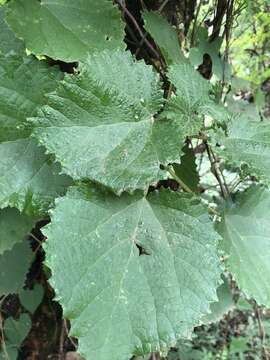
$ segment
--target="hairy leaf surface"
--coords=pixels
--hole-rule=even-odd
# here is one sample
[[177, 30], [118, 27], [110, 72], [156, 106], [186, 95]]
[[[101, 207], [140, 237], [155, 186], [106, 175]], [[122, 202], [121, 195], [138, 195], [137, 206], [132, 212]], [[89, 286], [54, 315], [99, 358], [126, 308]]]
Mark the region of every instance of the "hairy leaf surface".
[[59, 76], [56, 68], [49, 68], [44, 63], [33, 58], [23, 58], [19, 56], [0, 57], [0, 180], [0, 209], [9, 206], [32, 213], [36, 211], [44, 213], [55, 197], [63, 193], [66, 187], [70, 183], [70, 179], [63, 175], [59, 176], [60, 169], [59, 164], [54, 164], [49, 156], [45, 155], [44, 148], [40, 147], [35, 139], [30, 138], [31, 126], [26, 122], [26, 118], [35, 115], [38, 107], [46, 103], [45, 94], [55, 88]]
[[181, 131], [180, 124], [175, 121], [154, 120], [154, 115], [162, 106], [162, 93], [158, 77], [150, 67], [141, 62], [134, 62], [130, 54], [120, 51], [114, 52], [105, 52], [89, 57], [79, 70], [79, 75], [66, 76], [56, 92], [49, 96], [49, 105], [42, 108], [37, 119], [33, 119], [36, 128], [33, 133], [39, 140], [56, 158], [61, 164], [64, 172], [76, 179], [88, 179], [103, 184], [119, 193], [125, 190], [146, 189], [148, 185], [166, 176], [160, 169], [160, 164], [164, 164], [178, 160], [180, 142], [179, 135]]
[[241, 289], [248, 297], [253, 298], [260, 304], [270, 307], [270, 285], [269, 281], [270, 273], [270, 224], [269, 220], [270, 206], [270, 194], [269, 190], [254, 186], [239, 197], [235, 205], [228, 209], [224, 214], [222, 223], [219, 227], [219, 231], [223, 237], [222, 248], [228, 256], [227, 261], [227, 267], [234, 277]]
[[196, 198], [184, 193], [175, 193], [165, 190], [158, 193], [152, 193], [146, 198], [137, 193], [132, 196], [124, 194], [120, 198], [110, 193], [103, 193], [85, 188], [74, 188], [64, 197], [57, 201], [56, 209], [52, 213], [52, 222], [44, 232], [48, 238], [45, 250], [47, 262], [53, 273], [51, 282], [64, 309], [64, 316], [70, 319], [72, 324], [71, 334], [79, 339], [79, 351], [85, 358], [100, 360], [126, 360], [133, 354], [144, 354], [154, 351], [163, 351], [175, 343], [178, 338], [190, 334], [193, 327], [209, 309], [209, 302], [216, 299], [215, 291], [220, 279], [219, 259], [216, 250], [218, 237], [213, 228], [206, 211]]
[[18, 210], [13, 208], [6, 208], [0, 211], [0, 254], [1, 256], [5, 250], [11, 250], [14, 245], [24, 239], [26, 235], [30, 232], [35, 222], [35, 220], [23, 214], [20, 214]]
[[16, 34], [25, 41], [27, 47], [36, 54], [41, 54], [45, 55], [68, 62], [77, 61], [86, 57], [88, 53], [105, 49], [113, 49], [124, 46], [123, 40], [124, 36], [124, 26], [121, 21], [119, 9], [110, 1], [106, 0], [91, 0], [90, 4], [88, 0], [78, 0], [74, 2], [73, 0], [14, 0], [9, 3], [8, 10], [7, 21]]

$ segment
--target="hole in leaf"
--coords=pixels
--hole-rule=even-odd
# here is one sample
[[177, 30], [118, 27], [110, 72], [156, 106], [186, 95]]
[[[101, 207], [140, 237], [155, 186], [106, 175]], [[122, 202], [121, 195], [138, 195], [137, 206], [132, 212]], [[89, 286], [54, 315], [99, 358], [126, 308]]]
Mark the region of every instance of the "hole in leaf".
[[135, 244], [139, 251], [139, 256], [146, 255], [150, 255], [142, 246], [136, 243], [137, 244]]

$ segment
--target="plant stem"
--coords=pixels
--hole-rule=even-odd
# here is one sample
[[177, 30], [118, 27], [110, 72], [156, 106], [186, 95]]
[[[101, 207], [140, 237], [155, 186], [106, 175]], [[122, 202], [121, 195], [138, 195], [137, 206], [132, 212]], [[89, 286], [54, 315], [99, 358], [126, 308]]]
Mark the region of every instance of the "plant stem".
[[178, 177], [175, 172], [173, 168], [171, 168], [173, 167], [169, 165], [165, 167], [165, 169], [179, 184], [183, 190], [189, 193], [193, 193], [193, 191]]
[[219, 167], [217, 159], [212, 149], [209, 144], [205, 141], [206, 148], [208, 156], [211, 166], [211, 170], [218, 182], [224, 199], [229, 199], [231, 198], [230, 193], [223, 174], [220, 168]]
[[265, 346], [265, 331], [261, 318], [261, 310], [256, 302], [254, 306], [255, 310], [255, 314], [257, 319], [259, 330], [259, 334], [261, 342], [262, 354], [262, 358], [265, 360], [269, 360], [269, 356]]

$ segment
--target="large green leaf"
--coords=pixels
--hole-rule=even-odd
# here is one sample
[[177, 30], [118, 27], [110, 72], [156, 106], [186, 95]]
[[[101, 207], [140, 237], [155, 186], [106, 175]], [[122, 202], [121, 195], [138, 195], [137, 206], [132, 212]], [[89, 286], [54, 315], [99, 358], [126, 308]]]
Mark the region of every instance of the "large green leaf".
[[248, 170], [245, 166], [245, 171], [268, 182], [270, 177], [270, 126], [269, 122], [253, 121], [249, 118], [244, 116], [233, 116], [228, 124], [228, 128], [226, 136], [220, 137], [217, 140], [220, 145], [223, 145], [220, 150], [220, 155], [224, 157], [231, 164], [241, 167], [241, 165], [248, 165]]
[[16, 34], [25, 41], [27, 47], [36, 54], [42, 54], [68, 62], [81, 60], [86, 57], [88, 53], [105, 49], [113, 49], [124, 46], [123, 40], [124, 36], [124, 26], [121, 20], [120, 13], [116, 6], [111, 1], [105, 0], [78, 0], [74, 2], [74, 0], [14, 0], [9, 3], [8, 10], [7, 21]]
[[0, 8], [0, 54], [9, 54], [20, 53], [23, 51], [24, 47], [23, 42], [15, 37], [14, 33], [10, 30], [5, 21], [5, 13], [6, 9], [3, 5]]
[[11, 250], [14, 245], [18, 242], [22, 241], [28, 233], [29, 233], [35, 222], [35, 220], [23, 214], [20, 214], [18, 210], [13, 208], [6, 208], [0, 211], [0, 254], [1, 256], [5, 250]]
[[0, 257], [0, 296], [9, 294], [10, 293], [18, 293], [23, 287], [30, 264], [33, 258], [33, 254], [27, 241], [23, 241], [14, 245], [12, 249], [4, 252]]
[[30, 138], [30, 124], [26, 124], [26, 118], [35, 115], [38, 107], [46, 103], [45, 94], [53, 90], [56, 86], [59, 75], [56, 68], [50, 68], [42, 62], [30, 57], [24, 58], [17, 56], [2, 57], [0, 59], [0, 102], [0, 208], [10, 206], [18, 208], [32, 213], [33, 211], [46, 212], [48, 207], [56, 196], [58, 196], [64, 192], [66, 186], [70, 184], [70, 179], [65, 176], [59, 176], [60, 164], [54, 164], [50, 156], [45, 155], [44, 149], [38, 146], [36, 140]]
[[209, 302], [216, 299], [216, 288], [220, 279], [219, 259], [217, 255], [217, 242], [218, 238], [206, 211], [199, 201], [188, 194], [171, 192], [167, 190], [152, 193], [146, 198], [137, 193], [132, 196], [125, 194], [119, 197], [110, 193], [103, 193], [85, 188], [74, 188], [64, 197], [57, 201], [56, 208], [52, 213], [52, 221], [43, 233], [49, 238], [45, 248], [47, 265], [52, 269], [51, 283], [64, 310], [64, 316], [71, 320], [72, 327], [71, 335], [79, 338], [79, 352], [88, 359], [105, 360], [126, 360], [133, 354], [146, 354], [152, 351], [163, 351], [175, 343], [178, 338], [189, 335], [203, 314], [209, 310]]
[[165, 59], [167, 64], [176, 63], [182, 63], [186, 61], [186, 59], [180, 47], [177, 31], [159, 14], [154, 12], [144, 12], [143, 16], [146, 30], [149, 32], [161, 50]]
[[53, 153], [62, 166], [64, 172], [76, 179], [89, 179], [107, 186], [119, 193], [124, 190], [144, 189], [166, 175], [160, 169], [160, 165], [179, 160], [181, 124], [175, 121], [156, 121], [153, 116], [160, 109], [163, 99], [158, 76], [150, 67], [141, 62], [134, 62], [130, 54], [120, 51], [100, 53], [90, 57], [79, 69], [79, 75], [66, 76], [57, 91], [49, 96], [49, 106], [45, 106], [39, 113], [39, 118], [33, 120], [36, 127], [34, 134], [50, 153]]
[[270, 224], [269, 220], [270, 212], [270, 191], [259, 187], [254, 186], [240, 196], [237, 200], [236, 204], [225, 211], [222, 222], [219, 227], [219, 231], [223, 237], [222, 247], [227, 255], [227, 266], [229, 270], [233, 275], [239, 286], [248, 297], [255, 298], [258, 303], [270, 306], [270, 284], [269, 280], [270, 274]]

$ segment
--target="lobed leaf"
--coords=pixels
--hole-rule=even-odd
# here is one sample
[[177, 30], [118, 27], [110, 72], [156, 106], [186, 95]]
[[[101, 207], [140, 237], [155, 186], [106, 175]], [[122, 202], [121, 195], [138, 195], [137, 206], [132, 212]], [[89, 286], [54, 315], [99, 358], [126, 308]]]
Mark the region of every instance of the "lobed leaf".
[[104, 185], [119, 193], [125, 190], [146, 189], [151, 184], [166, 176], [165, 172], [160, 170], [160, 164], [164, 164], [178, 160], [179, 148], [181, 143], [179, 139], [180, 125], [173, 121], [155, 121], [154, 116], [161, 108], [163, 99], [159, 78], [150, 67], [141, 62], [134, 62], [130, 54], [120, 51], [100, 53], [89, 57], [79, 70], [79, 74], [75, 76], [67, 75], [55, 93], [49, 95], [49, 105], [43, 107], [39, 113], [39, 117], [32, 120], [35, 126], [34, 135], [61, 164], [64, 173], [68, 174], [76, 180], [89, 179]]
[[64, 316], [71, 320], [71, 336], [79, 337], [79, 352], [88, 359], [105, 360], [126, 360], [133, 354], [138, 355], [158, 351], [164, 351], [174, 344], [180, 337], [188, 336], [203, 314], [209, 312], [209, 302], [217, 299], [215, 291], [220, 279], [220, 269], [217, 251], [217, 236], [208, 217], [207, 212], [197, 199], [188, 194], [165, 191], [150, 194], [147, 198], [138, 193], [132, 196], [125, 194], [119, 198], [111, 193], [103, 193], [85, 186], [71, 189], [66, 196], [57, 201], [56, 208], [52, 213], [52, 223], [43, 230], [48, 239], [45, 247], [47, 264], [52, 270], [51, 283], [64, 310]]

